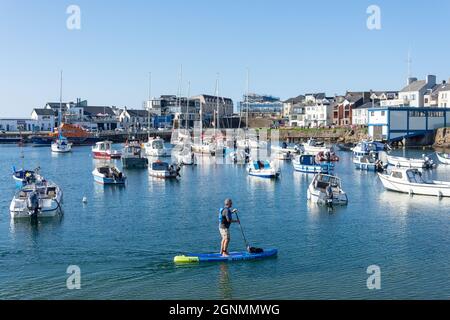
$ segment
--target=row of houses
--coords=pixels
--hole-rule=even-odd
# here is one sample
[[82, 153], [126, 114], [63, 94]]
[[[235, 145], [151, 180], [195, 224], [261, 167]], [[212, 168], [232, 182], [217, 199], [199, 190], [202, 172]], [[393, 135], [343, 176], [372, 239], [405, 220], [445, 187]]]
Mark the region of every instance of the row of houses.
[[113, 106], [95, 106], [89, 105], [87, 100], [78, 99], [74, 102], [48, 102], [41, 108], [36, 108], [32, 110], [30, 118], [8, 118], [0, 119], [0, 131], [53, 131], [55, 127], [59, 126], [59, 121], [77, 124], [87, 129], [95, 131], [112, 130], [122, 129], [127, 130], [133, 129], [138, 130], [149, 127], [154, 128], [171, 128], [175, 123], [180, 126], [188, 125], [192, 127], [195, 121], [202, 119], [206, 126], [215, 126], [215, 119], [233, 116], [233, 101], [229, 98], [213, 96], [204, 94], [192, 97], [178, 97], [174, 95], [164, 95], [144, 102], [142, 109], [120, 108]]
[[354, 92], [348, 91], [345, 95], [328, 97], [323, 93], [308, 94], [302, 95], [286, 100], [283, 108], [284, 112], [283, 116], [288, 119], [288, 126], [310, 127], [359, 125], [364, 126], [369, 125], [369, 110], [376, 108], [384, 109], [389, 107], [404, 108], [446, 108], [450, 107], [450, 83], [445, 80], [437, 84], [435, 75], [428, 75], [423, 81], [416, 78], [408, 78], [406, 86], [399, 91], [370, 91]]
[[282, 122], [289, 127], [318, 127], [358, 125], [363, 126], [369, 125], [369, 110], [376, 108], [450, 108], [450, 80], [437, 83], [435, 75], [427, 75], [424, 81], [411, 77], [407, 79], [406, 86], [399, 91], [388, 90], [384, 91], [348, 91], [343, 95], [328, 96], [323, 92], [302, 94], [284, 101], [277, 97], [252, 93], [244, 94], [235, 111], [232, 99], [204, 94], [191, 97], [179, 97], [175, 95], [165, 95], [145, 101], [141, 109], [123, 108], [112, 106], [92, 106], [85, 100], [78, 99], [74, 102], [55, 103], [50, 101], [42, 108], [34, 108], [29, 119], [0, 119], [0, 131], [53, 131], [59, 124], [59, 110], [62, 110], [61, 121], [79, 124], [88, 129], [97, 130], [135, 129], [180, 126], [193, 127], [195, 122], [201, 120], [206, 127], [220, 126], [224, 124], [223, 119], [261, 118], [270, 118]]

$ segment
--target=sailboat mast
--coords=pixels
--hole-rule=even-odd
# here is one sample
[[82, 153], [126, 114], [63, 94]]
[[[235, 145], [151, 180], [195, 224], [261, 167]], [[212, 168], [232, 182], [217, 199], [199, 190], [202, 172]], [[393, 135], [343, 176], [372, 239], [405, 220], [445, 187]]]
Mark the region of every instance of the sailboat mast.
[[150, 141], [150, 121], [151, 123], [150, 114], [150, 110], [152, 102], [151, 99], [151, 88], [152, 74], [153, 73], [149, 72], [149, 87], [148, 104], [147, 108], [148, 116], [148, 138]]
[[189, 124], [188, 120], [189, 112], [189, 104], [190, 88], [190, 81], [188, 81], [187, 99], [186, 114], [186, 120], [185, 125], [186, 133], [187, 135]]
[[219, 75], [217, 72], [216, 87], [216, 121], [216, 125], [215, 127], [218, 131], [220, 128], [219, 111]]
[[[59, 119], [59, 124], [61, 127], [62, 123], [62, 86], [63, 76], [63, 72], [61, 69], [60, 74], [60, 102]], [[61, 132], [60, 133], [61, 135]]]
[[248, 112], [249, 107], [248, 103], [249, 93], [249, 70], [247, 67], [247, 72], [246, 91], [246, 109], [246, 129], [248, 132]]

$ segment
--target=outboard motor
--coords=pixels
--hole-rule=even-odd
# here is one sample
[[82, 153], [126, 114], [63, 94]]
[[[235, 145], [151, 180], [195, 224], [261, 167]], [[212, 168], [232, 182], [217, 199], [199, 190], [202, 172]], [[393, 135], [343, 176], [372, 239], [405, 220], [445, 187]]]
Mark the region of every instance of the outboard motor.
[[326, 205], [328, 206], [332, 206], [333, 204], [333, 191], [331, 185], [328, 185], [326, 188], [326, 198], [325, 202], [326, 200]]
[[331, 156], [330, 152], [328, 150], [325, 154], [325, 158], [327, 162], [330, 162]]
[[39, 204], [39, 200], [38, 195], [36, 191], [32, 191], [28, 196], [27, 201], [27, 207], [30, 213], [31, 218], [37, 218], [38, 213], [40, 209]]

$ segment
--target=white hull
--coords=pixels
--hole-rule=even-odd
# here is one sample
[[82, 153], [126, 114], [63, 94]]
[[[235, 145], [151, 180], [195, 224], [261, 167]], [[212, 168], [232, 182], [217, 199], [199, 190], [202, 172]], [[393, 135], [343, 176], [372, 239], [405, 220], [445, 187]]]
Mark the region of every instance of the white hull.
[[253, 164], [254, 163], [249, 163], [247, 167], [247, 171], [250, 176], [252, 176], [264, 178], [278, 178], [280, 175], [280, 170], [276, 168], [273, 167], [273, 164], [270, 164], [270, 168], [264, 168], [256, 169]]
[[174, 155], [175, 159], [176, 159], [177, 163], [185, 165], [194, 165], [195, 163], [195, 156], [193, 153], [189, 152], [188, 154], [179, 153]]
[[165, 179], [170, 178], [176, 178], [177, 176], [177, 174], [172, 172], [160, 170], [154, 170], [150, 169], [149, 171], [149, 175], [153, 177]]
[[[58, 187], [58, 191], [55, 199], [39, 199], [39, 205], [40, 209], [37, 215], [37, 218], [55, 217], [62, 212], [61, 204], [62, 202], [62, 192]], [[32, 213], [27, 206], [27, 198], [23, 199], [15, 196], [11, 202], [10, 207], [10, 214], [12, 219], [31, 218]]]
[[[327, 204], [327, 197], [326, 193], [320, 190], [316, 189], [311, 185], [310, 185], [307, 192], [307, 199], [315, 203], [322, 204]], [[333, 192], [333, 197], [332, 201], [333, 205], [345, 205], [349, 202], [347, 196], [345, 192]]]
[[413, 183], [405, 181], [398, 181], [393, 180], [390, 176], [383, 174], [377, 173], [384, 187], [388, 190], [404, 193], [421, 195], [425, 195], [443, 197], [450, 197], [450, 182], [438, 181], [432, 181], [429, 183]]
[[211, 154], [213, 149], [213, 147], [209, 145], [205, 144], [193, 144], [192, 146], [192, 150], [194, 153], [203, 154]]
[[330, 152], [332, 151], [331, 148], [323, 147], [319, 147], [313, 146], [303, 145], [304, 153], [309, 154], [316, 155], [321, 152], [327, 153], [325, 152]]
[[441, 156], [437, 151], [436, 154], [436, 155], [439, 161], [444, 164], [450, 164], [450, 158], [445, 158]]
[[64, 145], [60, 145], [57, 143], [52, 143], [51, 148], [52, 152], [57, 153], [66, 153], [71, 152], [71, 149], [72, 145], [70, 144]]
[[399, 157], [391, 156], [387, 156], [387, 160], [389, 164], [397, 167], [416, 168], [427, 168], [432, 166], [432, 161], [431, 163], [424, 159], [418, 159]]

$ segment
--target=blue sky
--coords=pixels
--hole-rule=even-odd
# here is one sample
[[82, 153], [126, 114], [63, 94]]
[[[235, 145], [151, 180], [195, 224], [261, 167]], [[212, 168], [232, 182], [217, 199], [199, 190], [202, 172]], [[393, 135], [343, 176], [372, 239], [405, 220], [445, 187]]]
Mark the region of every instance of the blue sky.
[[[214, 93], [216, 74], [220, 73], [220, 93], [237, 101], [245, 90], [246, 68], [250, 69], [250, 91], [275, 95], [285, 99], [305, 92], [324, 91], [329, 95], [341, 94], [348, 90], [399, 90], [404, 85], [407, 74], [407, 52], [411, 47], [412, 59], [412, 74], [423, 79], [427, 73], [436, 74], [439, 80], [450, 78], [449, 54], [450, 50], [450, 2], [445, 0], [414, 1], [348, 0], [336, 1], [230, 0], [224, 1], [200, 0], [180, 1], [162, 0], [132, 1], [76, 0], [66, 1], [44, 0], [0, 0], [0, 117], [28, 117], [33, 107], [42, 107], [46, 101], [59, 101], [59, 71], [64, 70], [63, 100], [87, 99], [91, 105], [113, 105], [139, 109], [148, 95], [148, 72], [152, 71], [152, 95], [175, 94], [177, 90], [179, 68], [183, 65], [184, 95], [188, 79], [191, 83], [191, 94]], [[66, 9], [73, 3], [81, 8], [81, 30], [68, 30]], [[381, 30], [367, 30], [367, 7], [374, 4], [381, 8]]]

